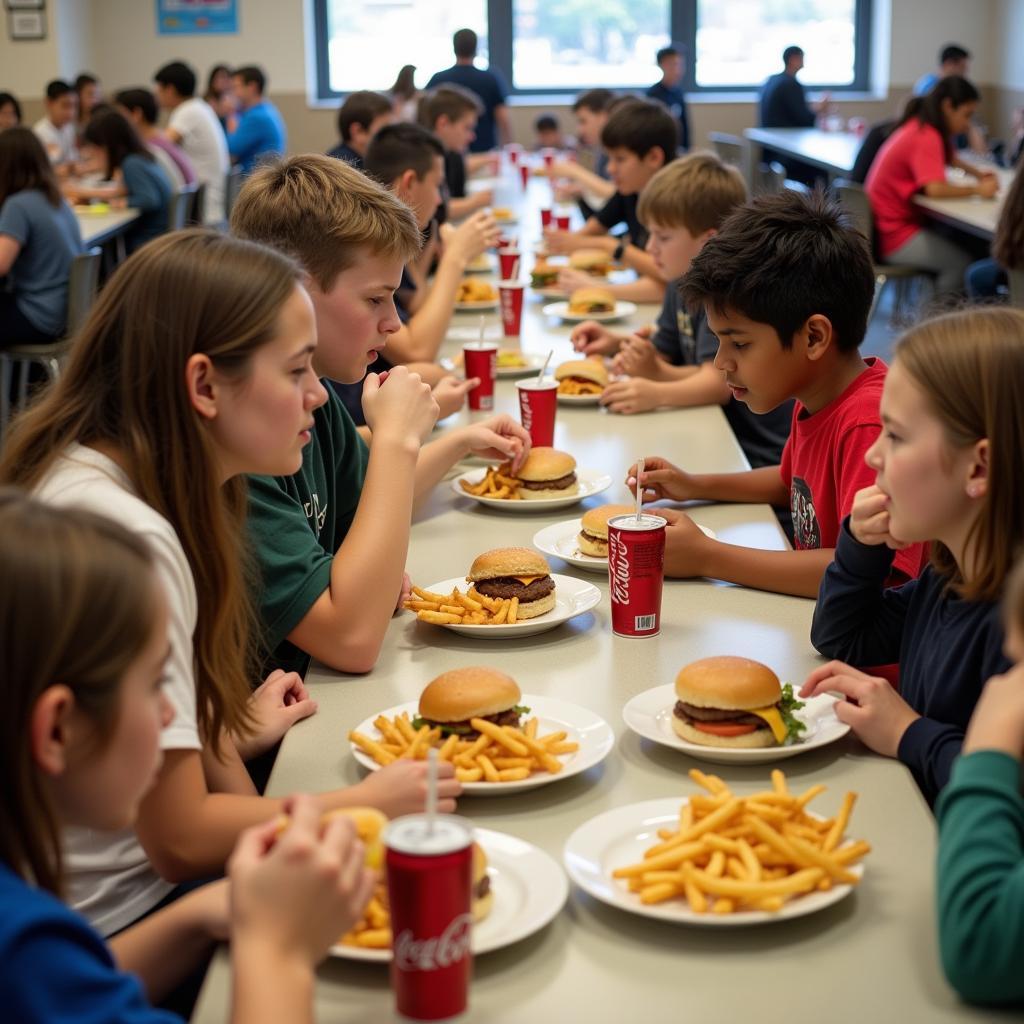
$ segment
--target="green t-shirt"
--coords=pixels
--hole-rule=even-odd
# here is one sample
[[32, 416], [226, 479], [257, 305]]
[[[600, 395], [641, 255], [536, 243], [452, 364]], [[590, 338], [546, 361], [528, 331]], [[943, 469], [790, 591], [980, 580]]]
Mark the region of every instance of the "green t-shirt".
[[283, 477], [249, 476], [248, 525], [259, 573], [257, 601], [269, 667], [306, 673], [310, 656], [285, 639], [329, 586], [332, 561], [353, 520], [362, 491], [369, 453], [350, 416], [326, 381], [328, 401], [315, 411], [311, 442], [304, 447], [302, 466], [295, 475]]

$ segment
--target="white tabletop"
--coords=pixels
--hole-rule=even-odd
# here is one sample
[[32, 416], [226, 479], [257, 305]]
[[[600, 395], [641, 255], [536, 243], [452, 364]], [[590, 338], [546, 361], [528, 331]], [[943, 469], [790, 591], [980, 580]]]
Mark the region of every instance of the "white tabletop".
[[[932, 198], [920, 194], [915, 196], [913, 201], [927, 217], [981, 238], [992, 239], [1001, 215], [1007, 191], [1013, 179], [1014, 172], [1003, 168], [991, 167], [1000, 179], [1000, 189], [996, 196], [990, 199], [974, 196], [951, 198]], [[963, 183], [966, 179], [956, 170], [950, 169], [949, 180], [954, 183]]]
[[744, 136], [751, 141], [798, 158], [804, 162], [823, 169], [831, 176], [841, 176], [850, 174], [863, 141], [863, 136], [844, 131], [831, 132], [813, 128], [750, 128], [744, 130]]
[[[691, 1021], [709, 1024], [740, 1021], [937, 1022], [986, 1018], [960, 1005], [939, 972], [933, 909], [934, 823], [907, 770], [848, 739], [787, 761], [783, 767], [797, 788], [821, 781], [829, 787], [820, 809], [833, 814], [847, 788], [860, 794], [850, 833], [873, 843], [863, 884], [840, 904], [811, 917], [747, 929], [716, 930], [670, 926], [607, 908], [576, 890], [554, 922], [532, 938], [477, 959], [468, 1021]], [[459, 811], [481, 826], [513, 833], [559, 859], [569, 833], [598, 813], [653, 798], [678, 797], [694, 790], [685, 772], [700, 762], [638, 738], [622, 722], [622, 707], [633, 695], [672, 681], [680, 666], [702, 656], [727, 653], [760, 659], [797, 684], [819, 660], [807, 640], [813, 602], [704, 581], [666, 582], [661, 636], [639, 641], [612, 636], [606, 579], [552, 561], [555, 571], [585, 578], [602, 589], [602, 602], [594, 611], [555, 630], [526, 640], [481, 642], [419, 623], [408, 613], [393, 619], [377, 667], [365, 677], [347, 677], [315, 665], [306, 678], [320, 711], [286, 735], [269, 787], [271, 795], [351, 784], [362, 776], [348, 749], [346, 732], [367, 715], [417, 697], [423, 686], [439, 672], [462, 665], [486, 664], [510, 671], [525, 692], [576, 702], [601, 714], [616, 733], [616, 745], [604, 764], [580, 776], [519, 795], [462, 799]], [[492, 546], [529, 544], [538, 528], [580, 515], [582, 506], [628, 499], [622, 480], [628, 464], [638, 455], [664, 454], [690, 470], [740, 470], [746, 463], [718, 407], [618, 418], [591, 408], [558, 408], [556, 445], [574, 454], [580, 467], [606, 469], [616, 482], [605, 495], [554, 513], [504, 513], [485, 510], [441, 485], [414, 523], [408, 570], [421, 585], [463, 574], [476, 554]], [[332, 959], [321, 967], [316, 993], [317, 1020], [373, 1023], [394, 1020], [386, 967]], [[767, 506], [694, 506], [692, 516], [728, 542], [780, 549], [785, 542]], [[193, 1020], [202, 1024], [225, 1021], [229, 998], [228, 957], [222, 949], [215, 957]], [[569, 355], [568, 328], [546, 321], [528, 297], [523, 347], [534, 352], [556, 347], [556, 361]], [[763, 787], [770, 767], [712, 767], [740, 792]], [[523, 232], [533, 237], [536, 207], [546, 201], [546, 183], [531, 183]], [[502, 379], [496, 388], [499, 409], [514, 408], [513, 383]], [[649, 321], [655, 310], [646, 306], [635, 322]]]
[[73, 207], [78, 222], [83, 244], [87, 247], [101, 245], [120, 234], [140, 216], [140, 210], [133, 208], [111, 209], [103, 213], [88, 212], [79, 207]]

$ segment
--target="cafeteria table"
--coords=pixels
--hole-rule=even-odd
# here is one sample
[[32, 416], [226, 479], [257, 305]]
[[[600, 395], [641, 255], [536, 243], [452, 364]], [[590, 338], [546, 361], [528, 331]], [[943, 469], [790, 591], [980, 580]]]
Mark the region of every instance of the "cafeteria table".
[[830, 179], [848, 176], [854, 165], [864, 137], [848, 131], [826, 131], [815, 128], [755, 128], [745, 129], [743, 134], [750, 142], [797, 159], [825, 171]]
[[[905, 766], [870, 752], [851, 736], [780, 763], [796, 790], [821, 782], [828, 791], [811, 806], [833, 815], [847, 789], [860, 794], [848, 834], [872, 843], [862, 883], [842, 901], [813, 915], [750, 927], [680, 926], [652, 920], [608, 907], [573, 887], [567, 903], [548, 926], [517, 943], [476, 958], [467, 1021], [701, 1022], [940, 1022], [992, 1019], [959, 1003], [940, 971], [933, 906], [935, 823]], [[506, 832], [534, 844], [561, 864], [564, 843], [575, 829], [599, 813], [656, 798], [680, 798], [696, 790], [685, 773], [693, 766], [717, 772], [740, 794], [765, 788], [771, 766], [714, 766], [638, 737], [623, 722], [622, 709], [630, 697], [672, 681], [680, 667], [702, 656], [728, 653], [758, 659], [798, 686], [819, 660], [807, 638], [814, 602], [703, 580], [665, 582], [661, 635], [647, 639], [622, 639], [611, 634], [607, 579], [552, 561], [553, 571], [594, 582], [602, 593], [597, 608], [549, 632], [522, 639], [488, 641], [467, 638], [400, 613], [391, 622], [377, 667], [365, 676], [346, 676], [314, 663], [305, 680], [320, 710], [286, 734], [267, 791], [276, 796], [354, 784], [363, 774], [350, 753], [346, 733], [365, 718], [417, 695], [441, 671], [480, 663], [514, 675], [524, 693], [567, 700], [599, 713], [614, 730], [616, 743], [605, 761], [583, 774], [521, 793], [487, 798], [463, 796], [458, 810], [479, 827]], [[420, 586], [464, 574], [477, 554], [494, 546], [530, 545], [535, 532], [600, 503], [628, 501], [624, 472], [636, 457], [662, 454], [692, 471], [741, 471], [747, 465], [719, 407], [616, 417], [593, 406], [558, 406], [555, 446], [572, 453], [581, 469], [605, 469], [614, 480], [606, 493], [556, 511], [498, 511], [480, 506], [442, 482], [414, 518], [408, 568]], [[386, 966], [330, 957], [317, 972], [316, 1020], [372, 1024], [396, 1019]], [[768, 506], [702, 504], [687, 510], [725, 542], [780, 549], [787, 544]], [[548, 317], [528, 291], [521, 343], [527, 353], [555, 352], [555, 363], [570, 356], [569, 328]], [[225, 1021], [230, 998], [229, 957], [223, 948], [216, 953], [193, 1018], [199, 1024]], [[538, 208], [551, 200], [546, 181], [532, 181], [523, 198], [507, 178], [495, 202], [514, 204], [528, 220], [515, 230], [526, 244], [538, 235]], [[456, 315], [446, 350], [450, 356], [478, 329], [479, 317]], [[515, 411], [514, 382], [501, 379], [495, 392], [498, 410]], [[646, 305], [630, 324], [653, 321], [656, 308]], [[489, 335], [501, 332], [494, 313], [485, 319]], [[449, 422], [458, 423], [480, 416], [463, 411]]]
[[98, 245], [102, 245], [122, 235], [127, 228], [140, 216], [140, 210], [133, 208], [111, 209], [103, 213], [94, 213], [75, 207], [74, 211], [78, 222], [83, 244], [86, 248]]
[[[950, 198], [935, 198], [919, 194], [915, 195], [913, 202], [928, 218], [976, 237], [990, 241], [994, 235], [1002, 210], [1006, 195], [1014, 176], [1013, 171], [997, 167], [990, 167], [999, 177], [1000, 187], [995, 197], [988, 199], [976, 195]], [[947, 174], [952, 183], [962, 183], [963, 173], [951, 168]]]

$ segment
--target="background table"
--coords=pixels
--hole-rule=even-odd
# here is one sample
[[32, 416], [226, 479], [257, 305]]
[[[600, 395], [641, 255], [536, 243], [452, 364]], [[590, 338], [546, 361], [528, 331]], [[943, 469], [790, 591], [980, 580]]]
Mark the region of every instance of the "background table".
[[104, 244], [121, 235], [140, 216], [140, 211], [134, 208], [112, 209], [108, 213], [98, 214], [82, 212], [77, 208], [73, 208], [78, 222], [83, 244], [87, 247]]
[[[919, 193], [912, 201], [929, 218], [974, 236], [989, 240], [993, 237], [1001, 214], [1006, 195], [1014, 176], [1014, 172], [1003, 168], [990, 167], [1000, 179], [1000, 190], [994, 198], [986, 199], [979, 196], [971, 196], [951, 198], [931, 198]], [[951, 172], [950, 180], [955, 183], [962, 183], [962, 179]]]
[[814, 128], [747, 128], [743, 134], [749, 141], [792, 157], [824, 170], [830, 178], [847, 176], [853, 168], [857, 155], [864, 140], [863, 136], [844, 131], [830, 132]]

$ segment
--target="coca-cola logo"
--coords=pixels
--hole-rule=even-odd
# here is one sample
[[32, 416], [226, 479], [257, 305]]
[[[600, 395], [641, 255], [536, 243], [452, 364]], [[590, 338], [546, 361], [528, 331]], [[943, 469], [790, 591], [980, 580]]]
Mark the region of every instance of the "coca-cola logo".
[[532, 428], [532, 407], [529, 395], [522, 392], [520, 394], [521, 418], [523, 427], [529, 432]]
[[432, 971], [447, 968], [462, 961], [469, 952], [472, 926], [472, 915], [467, 913], [453, 919], [441, 935], [422, 940], [414, 939], [411, 929], [406, 929], [396, 936], [394, 944], [394, 955], [396, 967], [403, 971]]
[[613, 601], [617, 603], [629, 604], [630, 568], [627, 546], [621, 542], [618, 533], [613, 530], [609, 532], [609, 578]]

